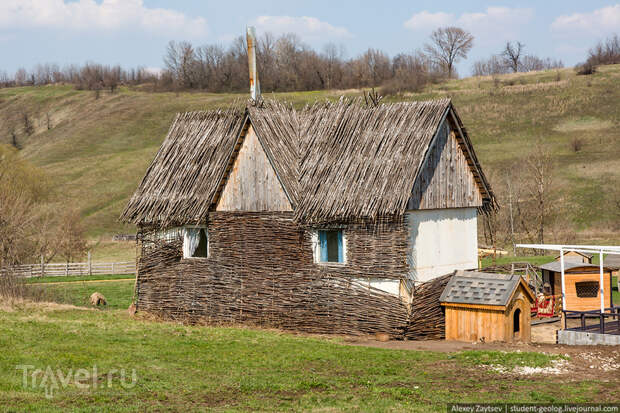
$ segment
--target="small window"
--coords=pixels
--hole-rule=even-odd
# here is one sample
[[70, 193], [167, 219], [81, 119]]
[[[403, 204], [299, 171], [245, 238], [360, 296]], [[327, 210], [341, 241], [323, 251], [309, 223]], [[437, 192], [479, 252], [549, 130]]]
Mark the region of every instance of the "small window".
[[577, 282], [575, 285], [576, 289], [577, 297], [588, 298], [597, 297], [599, 290], [599, 281], [585, 281], [583, 282]]
[[343, 230], [318, 230], [319, 252], [319, 262], [332, 263], [344, 263], [344, 255]]
[[209, 253], [208, 236], [207, 228], [185, 228], [183, 248], [183, 252], [184, 258], [207, 258]]

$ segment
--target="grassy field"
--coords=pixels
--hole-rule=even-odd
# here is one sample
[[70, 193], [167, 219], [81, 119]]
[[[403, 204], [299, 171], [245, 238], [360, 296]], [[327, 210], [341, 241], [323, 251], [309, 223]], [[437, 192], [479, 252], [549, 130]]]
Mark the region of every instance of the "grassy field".
[[[37, 305], [24, 303], [12, 308], [0, 307], [0, 347], [11, 350], [0, 352], [0, 406], [11, 411], [143, 411], [213, 410], [218, 411], [278, 410], [349, 411], [445, 411], [445, 404], [452, 402], [607, 402], [616, 400], [617, 380], [565, 379], [545, 377], [508, 377], [497, 368], [512, 369], [516, 366], [545, 367], [561, 356], [523, 351], [464, 351], [452, 353], [384, 349], [344, 345], [342, 339], [307, 337], [266, 330], [189, 326], [130, 318], [125, 311], [82, 309], [55, 304]], [[23, 387], [23, 366], [31, 366]], [[79, 369], [85, 369], [81, 376], [70, 376]], [[70, 377], [63, 385], [60, 377]], [[133, 370], [137, 379], [132, 383]]]
[[[575, 230], [580, 240], [591, 242], [619, 242], [620, 214], [617, 204], [620, 199], [620, 132], [620, 65], [603, 67], [593, 76], [575, 76], [573, 69], [508, 75], [497, 77], [468, 78], [431, 86], [425, 92], [386, 100], [416, 100], [451, 96], [472, 138], [479, 158], [494, 187], [501, 193], [503, 183], [497, 173], [508, 165], [521, 165], [535, 141], [541, 140], [552, 149], [557, 167], [555, 184], [561, 191], [560, 203], [567, 218], [567, 230]], [[75, 90], [69, 86], [49, 86], [0, 89], [0, 142], [8, 142], [8, 127], [16, 125], [22, 155], [43, 169], [56, 189], [55, 204], [65, 205], [68, 198], [80, 210], [90, 235], [93, 239], [119, 232], [132, 232], [134, 228], [118, 223], [117, 218], [145, 171], [165, 136], [176, 112], [216, 108], [244, 101], [246, 94], [170, 93], [149, 93], [124, 89], [112, 95], [104, 92], [98, 100], [92, 92]], [[343, 94], [359, 96], [360, 90], [265, 94], [300, 106], [318, 99], [334, 99]], [[34, 124], [34, 134], [28, 137], [20, 126], [26, 113]], [[583, 141], [583, 147], [578, 153], [570, 148], [574, 138]], [[52, 123], [47, 127], [47, 114]]]
[[[132, 301], [135, 280], [119, 280], [109, 281], [101, 280], [99, 281], [79, 281], [53, 284], [47, 283], [35, 283], [30, 286], [34, 289], [39, 289], [44, 291], [44, 297], [54, 302], [84, 307], [90, 307], [89, 296], [95, 292], [101, 293], [106, 299], [107, 305], [103, 308], [107, 310], [126, 309], [129, 307]], [[113, 276], [110, 280], [114, 280]]]
[[60, 283], [80, 281], [94, 281], [105, 280], [128, 279], [133, 279], [135, 275], [129, 274], [101, 274], [103, 275], [69, 276], [53, 276], [35, 277], [26, 279], [25, 282], [29, 284], [50, 283]]

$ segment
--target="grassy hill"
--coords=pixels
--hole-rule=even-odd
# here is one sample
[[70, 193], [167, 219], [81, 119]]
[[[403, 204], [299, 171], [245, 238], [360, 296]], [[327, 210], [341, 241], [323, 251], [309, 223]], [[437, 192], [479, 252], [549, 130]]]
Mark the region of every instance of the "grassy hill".
[[[522, 163], [538, 139], [551, 146], [556, 164], [556, 185], [561, 191], [560, 201], [569, 226], [578, 233], [580, 239], [594, 241], [620, 241], [620, 82], [620, 65], [603, 67], [593, 76], [575, 76], [573, 69], [455, 80], [429, 87], [423, 92], [386, 100], [417, 100], [448, 96], [452, 98], [472, 138], [479, 158], [496, 191], [501, 193], [503, 182], [496, 177], [504, 166]], [[74, 206], [80, 209], [91, 238], [134, 230], [117, 222], [117, 218], [155, 154], [176, 112], [222, 107], [246, 98], [245, 94], [171, 93], [150, 93], [122, 88], [114, 94], [103, 92], [98, 99], [93, 92], [75, 90], [70, 86], [49, 86], [0, 89], [0, 143], [10, 143], [10, 129], [15, 128], [22, 156], [41, 168], [49, 177], [56, 190], [53, 201], [59, 208]], [[275, 98], [288, 100], [299, 106], [316, 99], [335, 98], [342, 94], [360, 96], [359, 90], [273, 94]], [[570, 144], [576, 137], [584, 143], [581, 151], [574, 151]], [[32, 126], [31, 134], [26, 133], [24, 114]]]

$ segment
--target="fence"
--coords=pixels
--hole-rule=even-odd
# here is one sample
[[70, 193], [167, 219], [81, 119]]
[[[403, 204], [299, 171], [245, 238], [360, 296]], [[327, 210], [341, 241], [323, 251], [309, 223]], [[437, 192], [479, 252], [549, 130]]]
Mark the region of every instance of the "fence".
[[135, 274], [136, 265], [134, 261], [124, 262], [96, 263], [90, 262], [80, 263], [56, 263], [48, 264], [44, 263], [36, 264], [28, 264], [11, 267], [11, 270], [15, 275], [28, 278], [32, 277], [51, 276], [71, 276], [90, 275], [113, 274]]

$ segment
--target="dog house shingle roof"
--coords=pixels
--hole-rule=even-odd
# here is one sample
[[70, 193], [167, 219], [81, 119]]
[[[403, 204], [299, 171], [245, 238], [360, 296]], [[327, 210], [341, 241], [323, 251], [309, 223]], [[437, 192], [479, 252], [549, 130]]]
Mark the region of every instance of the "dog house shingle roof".
[[481, 305], [506, 306], [508, 303], [513, 293], [520, 283], [520, 275], [494, 274], [471, 271], [457, 271], [447, 285], [440, 297], [440, 302], [445, 303], [455, 303]]

